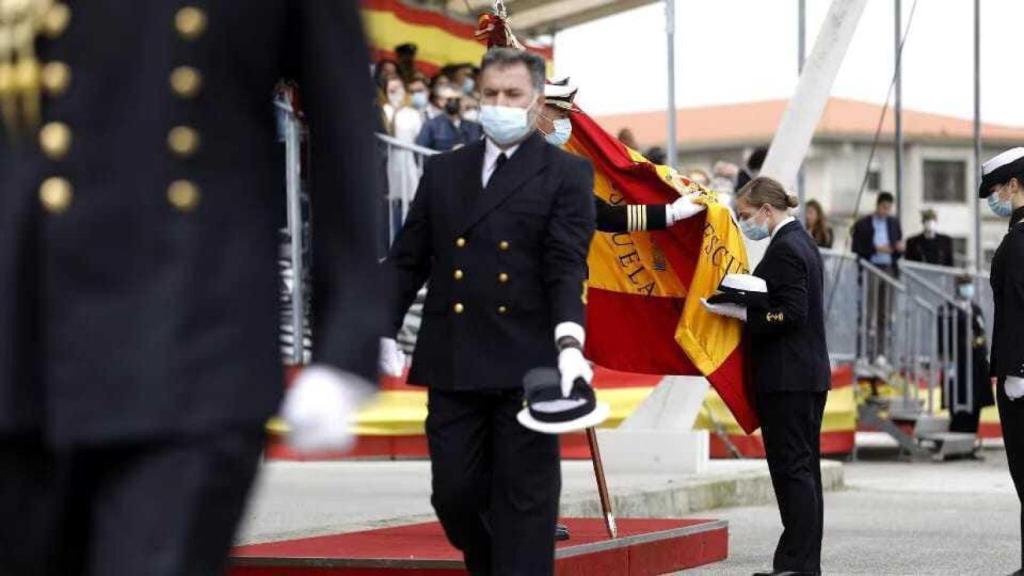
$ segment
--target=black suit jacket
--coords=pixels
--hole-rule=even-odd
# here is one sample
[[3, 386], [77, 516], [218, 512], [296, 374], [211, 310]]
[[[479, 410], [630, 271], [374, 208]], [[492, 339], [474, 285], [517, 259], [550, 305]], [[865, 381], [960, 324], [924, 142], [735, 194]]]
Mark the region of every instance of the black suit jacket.
[[1009, 234], [1005, 236], [992, 261], [991, 274], [991, 284], [994, 300], [993, 337], [991, 359], [992, 375], [999, 378], [1010, 376], [1024, 377], [1024, 304], [1024, 207], [1012, 214]]
[[450, 389], [504, 389], [521, 387], [523, 374], [535, 367], [556, 365], [554, 326], [567, 320], [583, 325], [587, 255], [595, 226], [591, 164], [547, 143], [537, 133], [528, 138], [481, 191], [481, 176], [485, 145], [483, 140], [429, 159], [403, 229], [394, 242], [388, 260], [397, 294], [392, 311], [392, 330], [396, 333], [419, 288], [429, 282], [423, 318], [409, 378], [410, 383]]
[[[188, 3], [202, 9], [201, 18], [178, 12], [187, 4], [177, 0], [97, 0], [74, 3], [69, 27], [55, 39], [41, 37], [35, 42], [41, 62], [66, 62], [72, 74], [65, 92], [44, 97], [42, 124], [64, 123], [72, 136], [64, 157], [42, 152], [36, 130], [14, 139], [0, 121], [0, 434], [44, 432], [57, 441], [90, 442], [170, 436], [240, 425], [261, 426], [276, 409], [283, 389], [279, 329], [278, 230], [285, 220], [284, 161], [272, 105], [275, 84], [284, 76], [299, 81], [313, 142], [311, 184], [314, 247], [315, 359], [375, 381], [377, 351], [385, 317], [375, 257], [372, 192], [376, 189], [371, 88], [366, 73], [367, 54], [356, 3], [331, 0], [204, 0]], [[198, 90], [175, 91], [171, 72], [186, 65], [202, 76]], [[193, 150], [188, 143], [174, 127], [191, 127], [199, 142]], [[46, 187], [47, 178], [64, 178], [66, 187]], [[183, 154], [171, 152], [171, 138]]]
[[953, 242], [951, 237], [941, 234], [936, 234], [931, 238], [927, 238], [923, 233], [908, 238], [906, 245], [906, 251], [904, 257], [909, 261], [919, 262], [950, 267], [954, 266]]
[[776, 233], [754, 275], [766, 280], [769, 296], [767, 306], [749, 306], [746, 325], [749, 365], [758, 394], [785, 391], [821, 392], [830, 389], [831, 374], [825, 332], [823, 302], [823, 268], [820, 254], [813, 240], [797, 220], [787, 224]]
[[[858, 220], [855, 224], [852, 231], [852, 251], [860, 258], [870, 262], [871, 257], [875, 255], [873, 215], [868, 215]], [[895, 247], [903, 238], [902, 229], [898, 218], [889, 216], [887, 220], [890, 244]], [[893, 254], [893, 265], [895, 266], [897, 261], [902, 255], [898, 252]]]

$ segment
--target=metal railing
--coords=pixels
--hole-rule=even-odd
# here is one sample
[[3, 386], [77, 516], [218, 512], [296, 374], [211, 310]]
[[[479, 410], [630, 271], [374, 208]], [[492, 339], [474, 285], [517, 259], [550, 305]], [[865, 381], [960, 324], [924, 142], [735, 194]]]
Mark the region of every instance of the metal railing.
[[377, 133], [376, 137], [386, 158], [388, 189], [386, 204], [388, 243], [394, 240], [403, 223], [415, 193], [423, 168], [424, 158], [440, 153], [434, 150], [399, 140], [389, 135]]

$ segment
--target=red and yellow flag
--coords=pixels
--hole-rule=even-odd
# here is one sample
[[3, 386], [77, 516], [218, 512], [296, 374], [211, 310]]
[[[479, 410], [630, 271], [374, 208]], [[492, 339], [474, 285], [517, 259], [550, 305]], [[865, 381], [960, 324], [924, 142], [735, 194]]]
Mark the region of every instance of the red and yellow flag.
[[655, 165], [608, 134], [587, 115], [577, 109], [571, 116], [574, 131], [566, 149], [593, 162], [595, 174], [595, 194], [610, 204], [668, 204], [685, 193], [699, 192], [707, 210], [664, 231], [596, 234], [589, 253], [587, 356], [596, 363], [614, 370], [649, 374], [702, 375], [709, 380], [746, 433], [751, 433], [760, 425], [744, 376], [742, 322], [707, 313], [700, 301], [714, 293], [725, 274], [749, 272], [744, 240], [727, 207], [718, 203], [715, 193], [684, 178], [669, 167]]

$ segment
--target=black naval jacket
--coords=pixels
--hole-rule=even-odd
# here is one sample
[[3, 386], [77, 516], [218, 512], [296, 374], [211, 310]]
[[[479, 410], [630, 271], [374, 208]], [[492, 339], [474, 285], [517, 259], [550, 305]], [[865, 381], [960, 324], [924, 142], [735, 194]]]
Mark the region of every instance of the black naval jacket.
[[1009, 376], [1024, 377], [1024, 312], [1024, 207], [1014, 212], [1011, 217], [1009, 233], [1005, 236], [992, 261], [991, 274], [991, 283], [994, 299], [994, 326], [991, 359], [992, 376], [1003, 378]]
[[822, 392], [831, 388], [831, 375], [825, 333], [823, 303], [823, 268], [820, 253], [814, 241], [798, 221], [792, 221], [777, 231], [754, 274], [767, 282], [769, 306], [749, 306], [746, 325], [748, 361], [758, 393], [785, 391]]
[[261, 426], [276, 409], [284, 386], [279, 342], [278, 231], [284, 222], [284, 157], [277, 136], [271, 97], [278, 79], [289, 76], [300, 83], [313, 141], [312, 184], [316, 360], [376, 380], [377, 338], [384, 333], [385, 312], [375, 257], [371, 192], [376, 189], [370, 88], [365, 70], [368, 59], [356, 3], [333, 0], [96, 0], [70, 3], [72, 15], [66, 29], [35, 41], [41, 63], [66, 63], [71, 75], [48, 84], [40, 128], [15, 140], [0, 125], [0, 435], [42, 432], [56, 442], [92, 442], [159, 437], [238, 426]]
[[444, 389], [468, 390], [521, 388], [523, 375], [533, 367], [557, 365], [553, 329], [561, 322], [585, 323], [584, 284], [587, 277], [587, 255], [595, 227], [592, 168], [588, 162], [547, 143], [536, 133], [528, 138], [491, 178], [486, 189], [480, 189], [485, 145], [484, 140], [429, 159], [404, 226], [393, 244], [388, 260], [397, 294], [392, 311], [392, 331], [396, 334], [418, 290], [428, 282], [423, 318], [408, 382]]
[[951, 237], [943, 234], [936, 234], [930, 239], [924, 233], [910, 237], [906, 242], [906, 251], [904, 256], [908, 261], [921, 262], [930, 264], [950, 267], [954, 266], [954, 259], [953, 242]]

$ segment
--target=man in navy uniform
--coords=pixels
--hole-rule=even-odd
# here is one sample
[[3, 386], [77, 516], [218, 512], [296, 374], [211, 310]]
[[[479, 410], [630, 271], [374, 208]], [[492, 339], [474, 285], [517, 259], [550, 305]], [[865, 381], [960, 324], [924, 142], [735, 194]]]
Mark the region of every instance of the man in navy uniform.
[[[979, 192], [980, 198], [987, 198], [991, 210], [999, 217], [1009, 219], [1009, 231], [1003, 239], [992, 260], [991, 280], [994, 302], [994, 325], [990, 364], [992, 374], [997, 380], [997, 403], [1010, 473], [1020, 500], [1024, 503], [1024, 345], [1024, 271], [1024, 175], [1024, 148], [1018, 147], [1002, 153], [983, 164], [983, 177]], [[1024, 511], [1021, 515], [1022, 532], [1024, 532]], [[1024, 545], [1022, 545], [1022, 566], [1024, 566]], [[1023, 568], [1013, 574], [1024, 574]]]
[[403, 229], [396, 239], [388, 259], [397, 289], [391, 328], [397, 334], [404, 315], [425, 281], [429, 286], [409, 383], [429, 386], [426, 428], [432, 463], [432, 503], [451, 543], [462, 551], [471, 574], [541, 576], [553, 574], [555, 526], [560, 488], [558, 437], [533, 432], [515, 420], [523, 404], [522, 378], [532, 367], [559, 366], [565, 396], [579, 377], [590, 383], [593, 373], [582, 355], [587, 251], [594, 231], [593, 176], [589, 163], [545, 142], [534, 126], [543, 104], [545, 62], [536, 55], [507, 48], [493, 48], [484, 57], [481, 68], [482, 122], [487, 138], [429, 160]]
[[374, 379], [384, 300], [377, 296], [372, 207], [364, 195], [375, 188], [368, 59], [355, 4], [330, 0], [165, 0], [62, 3], [51, 0], [0, 2], [0, 38], [18, 43], [0, 50], [0, 465], [0, 573], [7, 575], [116, 575], [185, 576], [221, 574], [258, 463], [266, 420], [277, 410], [284, 386], [279, 346], [278, 230], [284, 214], [283, 155], [275, 142], [274, 87], [283, 76], [299, 81], [314, 144], [312, 186], [316, 368], [304, 372], [293, 387], [285, 413], [297, 448], [332, 448], [345, 444], [347, 421], [366, 382]]

